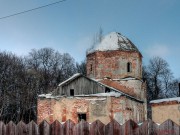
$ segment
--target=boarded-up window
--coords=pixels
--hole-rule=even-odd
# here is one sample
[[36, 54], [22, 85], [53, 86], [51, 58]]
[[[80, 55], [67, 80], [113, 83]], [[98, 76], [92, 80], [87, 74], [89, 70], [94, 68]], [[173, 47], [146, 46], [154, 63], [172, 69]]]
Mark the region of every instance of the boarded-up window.
[[74, 89], [70, 89], [70, 96], [74, 96]]

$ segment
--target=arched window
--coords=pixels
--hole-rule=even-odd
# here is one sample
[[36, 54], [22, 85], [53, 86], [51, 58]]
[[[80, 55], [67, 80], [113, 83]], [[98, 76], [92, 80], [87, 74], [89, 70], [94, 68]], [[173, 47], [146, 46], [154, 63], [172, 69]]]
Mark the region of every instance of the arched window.
[[132, 70], [132, 65], [129, 61], [127, 64], [127, 72], [131, 72]]

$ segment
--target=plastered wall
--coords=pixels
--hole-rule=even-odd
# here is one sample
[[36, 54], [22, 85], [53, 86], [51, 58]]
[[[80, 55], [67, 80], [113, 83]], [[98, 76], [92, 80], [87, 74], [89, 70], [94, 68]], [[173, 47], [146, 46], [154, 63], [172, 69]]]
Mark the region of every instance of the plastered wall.
[[161, 124], [162, 123], [168, 119], [170, 119], [176, 123], [180, 125], [180, 103], [176, 102], [171, 102], [167, 103], [153, 104], [152, 105], [152, 120], [157, 123]]

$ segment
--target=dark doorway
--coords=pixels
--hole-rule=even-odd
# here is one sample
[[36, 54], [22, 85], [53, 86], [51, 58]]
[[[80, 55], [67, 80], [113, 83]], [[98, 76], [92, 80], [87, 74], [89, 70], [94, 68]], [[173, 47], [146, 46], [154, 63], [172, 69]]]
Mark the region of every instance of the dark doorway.
[[74, 96], [74, 89], [70, 89], [70, 96]]
[[85, 113], [81, 113], [79, 114], [78, 115], [78, 119], [79, 123], [81, 120], [85, 120], [86, 122], [86, 114]]

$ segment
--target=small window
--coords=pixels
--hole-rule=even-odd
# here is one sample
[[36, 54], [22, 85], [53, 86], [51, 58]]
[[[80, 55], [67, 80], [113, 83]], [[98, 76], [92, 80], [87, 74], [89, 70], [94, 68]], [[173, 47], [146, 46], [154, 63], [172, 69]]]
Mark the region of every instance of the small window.
[[86, 114], [84, 113], [80, 113], [82, 114], [78, 114], [78, 119], [79, 123], [81, 120], [85, 120], [86, 122]]
[[105, 93], [111, 92], [109, 91], [111, 90], [107, 87], [105, 87]]
[[127, 64], [127, 72], [131, 72], [132, 68], [131, 70], [132, 66], [131, 68], [131, 63], [129, 61]]
[[74, 96], [74, 89], [70, 89], [70, 96]]
[[91, 73], [93, 69], [93, 68], [91, 63], [90, 68]]

